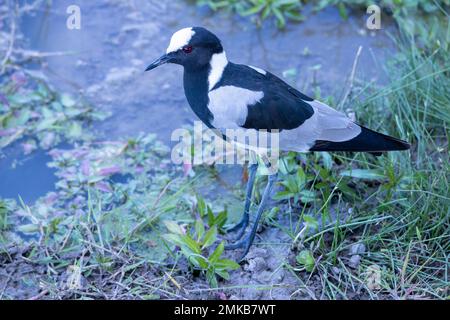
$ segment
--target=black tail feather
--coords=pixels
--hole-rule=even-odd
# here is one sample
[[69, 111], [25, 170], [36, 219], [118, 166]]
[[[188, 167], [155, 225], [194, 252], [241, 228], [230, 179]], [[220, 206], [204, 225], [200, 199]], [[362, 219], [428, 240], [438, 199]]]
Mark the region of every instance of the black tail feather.
[[354, 138], [350, 140], [342, 142], [336, 142], [321, 140], [317, 140], [314, 146], [309, 151], [337, 151], [360, 152], [369, 152], [377, 156], [382, 152], [393, 151], [408, 150], [410, 147], [409, 143], [393, 137], [382, 134], [361, 126], [362, 130], [360, 134]]

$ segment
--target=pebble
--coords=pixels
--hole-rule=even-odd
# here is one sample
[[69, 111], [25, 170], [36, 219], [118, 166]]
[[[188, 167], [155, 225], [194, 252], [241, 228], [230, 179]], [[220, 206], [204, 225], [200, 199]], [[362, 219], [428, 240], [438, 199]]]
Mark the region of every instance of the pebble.
[[267, 264], [265, 260], [261, 257], [255, 257], [254, 259], [250, 259], [247, 266], [245, 266], [245, 268], [247, 271], [254, 272], [260, 272], [266, 269], [267, 269]]
[[351, 246], [349, 252], [350, 255], [357, 255], [364, 254], [366, 250], [366, 248], [364, 244], [360, 243], [356, 243]]
[[332, 272], [337, 275], [339, 275], [341, 271], [338, 267], [332, 267]]
[[357, 255], [353, 255], [349, 260], [349, 264], [348, 262], [349, 267], [350, 267], [354, 269], [356, 269], [359, 265], [361, 260], [361, 256]]

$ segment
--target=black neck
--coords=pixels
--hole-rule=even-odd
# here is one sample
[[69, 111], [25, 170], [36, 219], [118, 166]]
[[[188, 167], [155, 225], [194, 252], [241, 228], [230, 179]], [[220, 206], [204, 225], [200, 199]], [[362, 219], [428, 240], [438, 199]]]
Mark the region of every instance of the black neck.
[[208, 65], [201, 69], [191, 70], [184, 69], [184, 86], [185, 94], [190, 105], [195, 114], [209, 127], [211, 127], [211, 122], [213, 118], [212, 114], [207, 107], [209, 102], [208, 94], [209, 86], [208, 81], [208, 77], [210, 70], [210, 66]]

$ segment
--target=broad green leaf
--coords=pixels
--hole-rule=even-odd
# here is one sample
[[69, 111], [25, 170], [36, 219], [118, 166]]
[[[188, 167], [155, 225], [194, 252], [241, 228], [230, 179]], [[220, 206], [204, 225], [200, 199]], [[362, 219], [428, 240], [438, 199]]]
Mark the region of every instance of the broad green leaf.
[[180, 235], [174, 234], [167, 234], [163, 235], [164, 240], [165, 239], [169, 242], [176, 245], [176, 246], [183, 247], [185, 244], [181, 238]]
[[181, 237], [182, 241], [187, 245], [189, 249], [190, 249], [196, 254], [201, 254], [201, 250], [199, 244], [188, 235], [184, 235], [182, 236]]
[[211, 255], [208, 260], [209, 260], [211, 264], [213, 264], [218, 261], [223, 252], [225, 247], [224, 242], [221, 242], [214, 251]]
[[219, 259], [215, 264], [216, 269], [225, 270], [235, 270], [240, 268], [240, 265], [234, 261], [229, 259]]
[[203, 249], [208, 247], [213, 244], [216, 240], [217, 236], [217, 228], [218, 227], [214, 226], [207, 231], [203, 240], [203, 245], [202, 247]]
[[315, 198], [316, 200], [316, 196], [315, 192], [308, 190], [304, 190], [300, 192], [300, 199], [303, 203], [307, 203], [314, 202]]
[[230, 277], [229, 273], [225, 270], [215, 270], [215, 273], [219, 275], [221, 277], [226, 280], [229, 280], [230, 278]]
[[195, 223], [195, 232], [197, 237], [197, 241], [198, 241], [202, 238], [205, 231], [205, 228], [202, 220], [201, 219], [197, 219]]

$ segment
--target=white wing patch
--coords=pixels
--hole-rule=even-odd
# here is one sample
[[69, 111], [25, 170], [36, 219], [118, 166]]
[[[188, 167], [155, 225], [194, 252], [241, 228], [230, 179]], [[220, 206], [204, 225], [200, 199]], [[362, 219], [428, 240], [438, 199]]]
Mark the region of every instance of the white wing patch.
[[290, 130], [284, 130], [280, 132], [280, 148], [283, 150], [289, 150], [303, 152], [309, 151], [309, 150], [314, 144], [316, 140], [324, 140], [334, 142], [343, 142], [353, 139], [361, 133], [361, 128], [344, 114], [316, 100], [308, 103], [314, 108], [314, 113], [312, 117], [308, 119], [301, 125], [298, 128]]
[[228, 62], [225, 51], [221, 53], [218, 53], [213, 55], [211, 58], [210, 64], [211, 68], [208, 79], [209, 85], [209, 91], [211, 91], [214, 87], [220, 80], [222, 76], [224, 70], [228, 63]]
[[190, 41], [194, 35], [195, 33], [192, 28], [184, 28], [174, 33], [170, 41], [169, 47], [167, 48], [166, 53], [174, 52], [177, 51], [187, 45]]
[[264, 75], [268, 74], [267, 73], [266, 71], [260, 68], [249, 65], [247, 66], [249, 67], [260, 73]]
[[214, 118], [212, 124], [215, 128], [222, 129], [231, 129], [238, 128], [244, 124], [246, 120], [248, 112], [248, 106], [254, 105], [264, 97], [264, 93], [261, 91], [255, 91], [233, 86], [223, 86], [209, 92], [209, 101], [208, 108], [212, 113]]

